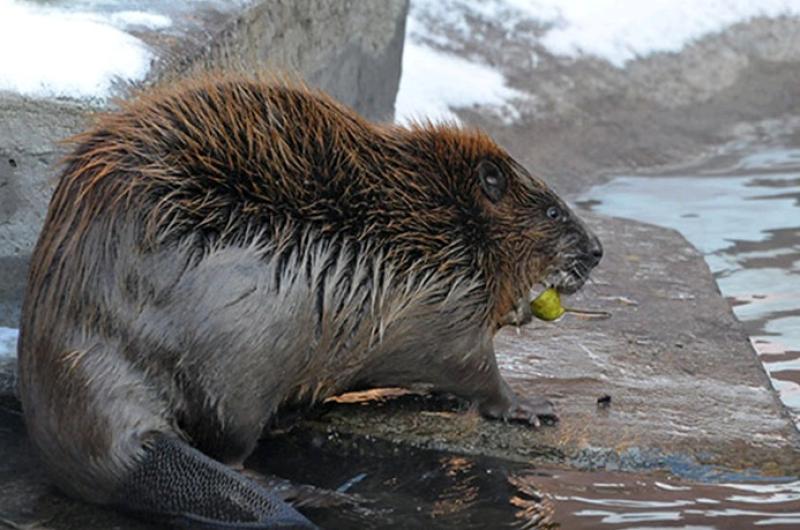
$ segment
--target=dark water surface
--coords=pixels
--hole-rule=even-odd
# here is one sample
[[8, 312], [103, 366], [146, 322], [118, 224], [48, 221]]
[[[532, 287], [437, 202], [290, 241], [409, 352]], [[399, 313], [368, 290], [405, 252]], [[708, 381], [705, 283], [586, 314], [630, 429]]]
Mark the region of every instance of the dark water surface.
[[[583, 472], [552, 468], [533, 468], [529, 465], [490, 458], [478, 458], [430, 450], [415, 449], [371, 439], [300, 430], [265, 440], [246, 463], [249, 469], [264, 474], [273, 474], [327, 489], [344, 491], [361, 499], [356, 506], [301, 509], [325, 529], [492, 529], [515, 528], [609, 529], [668, 528], [703, 529], [800, 528], [800, 482], [795, 479], [735, 482], [737, 475], [728, 475], [719, 483], [692, 483], [664, 473], [641, 474], [606, 472]], [[49, 484], [25, 436], [21, 415], [0, 405], [0, 445], [4, 450], [0, 464], [0, 528], [83, 530], [152, 528], [116, 513], [65, 498]]]
[[688, 481], [660, 472], [645, 474], [614, 472], [585, 472], [552, 468], [533, 468], [527, 465], [489, 458], [477, 458], [427, 450], [416, 450], [367, 439], [330, 439], [318, 434], [302, 433], [267, 441], [247, 463], [262, 473], [272, 473], [332, 489], [342, 488], [367, 500], [356, 508], [309, 509], [305, 512], [318, 524], [330, 529], [369, 528], [491, 529], [496, 528], [631, 529], [707, 529], [800, 528], [800, 480], [787, 479], [736, 481], [737, 475], [727, 475], [724, 481], [703, 483]]

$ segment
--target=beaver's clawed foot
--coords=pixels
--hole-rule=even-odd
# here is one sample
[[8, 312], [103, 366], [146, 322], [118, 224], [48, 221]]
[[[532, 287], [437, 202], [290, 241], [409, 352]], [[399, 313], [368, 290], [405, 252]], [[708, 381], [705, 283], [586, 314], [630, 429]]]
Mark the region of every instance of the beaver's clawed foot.
[[512, 402], [503, 408], [487, 406], [483, 407], [481, 411], [485, 416], [495, 419], [500, 419], [504, 421], [523, 422], [538, 428], [543, 424], [548, 425], [553, 425], [559, 421], [553, 403], [547, 399], [542, 397], [522, 398], [515, 396]]
[[502, 417], [506, 421], [514, 421], [527, 423], [535, 427], [539, 427], [543, 424], [552, 425], [558, 422], [558, 418], [553, 403], [545, 398], [537, 396], [529, 399], [525, 399], [517, 397], [514, 404], [510, 407]]

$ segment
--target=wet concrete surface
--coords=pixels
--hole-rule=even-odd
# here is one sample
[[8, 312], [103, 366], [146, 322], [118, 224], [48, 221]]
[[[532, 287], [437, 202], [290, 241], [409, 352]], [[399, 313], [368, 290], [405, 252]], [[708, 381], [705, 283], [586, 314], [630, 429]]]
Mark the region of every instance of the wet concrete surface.
[[754, 149], [754, 153], [713, 167], [685, 168], [680, 173], [658, 176], [622, 176], [588, 191], [583, 196], [595, 211], [675, 228], [688, 238], [704, 255], [722, 292], [741, 321], [782, 400], [796, 421], [800, 423], [800, 270], [800, 151], [763, 146]]

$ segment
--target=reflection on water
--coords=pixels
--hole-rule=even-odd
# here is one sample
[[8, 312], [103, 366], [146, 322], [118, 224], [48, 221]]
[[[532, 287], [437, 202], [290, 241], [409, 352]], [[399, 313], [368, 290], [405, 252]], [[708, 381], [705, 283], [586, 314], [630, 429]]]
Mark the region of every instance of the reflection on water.
[[664, 472], [641, 474], [618, 472], [585, 472], [562, 469], [532, 469], [524, 464], [483, 457], [478, 458], [392, 445], [388, 442], [350, 438], [323, 439], [317, 434], [302, 430], [289, 437], [280, 437], [266, 441], [246, 464], [259, 471], [291, 477], [293, 481], [312, 483], [328, 489], [343, 489], [363, 500], [359, 506], [345, 506], [305, 510], [315, 522], [328, 529], [362, 528], [501, 529], [505, 528], [618, 529], [747, 529], [765, 526], [788, 529], [800, 527], [800, 481], [794, 480], [748, 483], [698, 483], [677, 479]]
[[[458, 529], [514, 528], [521, 519], [517, 515], [524, 509], [511, 503], [516, 496], [530, 502], [529, 496], [522, 493], [508, 481], [509, 474], [523, 466], [494, 459], [476, 460], [468, 457], [435, 451], [418, 450], [375, 440], [339, 437], [325, 438], [313, 433], [301, 432], [289, 437], [282, 436], [262, 443], [246, 464], [256, 471], [290, 478], [296, 483], [306, 483], [359, 496], [361, 505], [306, 509], [306, 513], [314, 522], [327, 529], [372, 529], [395, 528]], [[537, 521], [541, 519], [534, 510], [532, 517]]]
[[800, 424], [800, 150], [779, 150], [771, 149], [743, 158], [733, 167], [686, 177], [620, 177], [585, 194], [582, 199], [595, 210], [607, 215], [630, 218], [677, 229], [704, 254], [722, 292], [731, 302], [737, 316], [745, 325], [753, 343], [783, 400]]
[[761, 526], [796, 528], [800, 521], [800, 482], [761, 484], [732, 483], [728, 484], [696, 484], [627, 474], [556, 472], [549, 477], [537, 476], [537, 482], [544, 492], [553, 487], [558, 509], [556, 519], [564, 528], [620, 528], [748, 529]]

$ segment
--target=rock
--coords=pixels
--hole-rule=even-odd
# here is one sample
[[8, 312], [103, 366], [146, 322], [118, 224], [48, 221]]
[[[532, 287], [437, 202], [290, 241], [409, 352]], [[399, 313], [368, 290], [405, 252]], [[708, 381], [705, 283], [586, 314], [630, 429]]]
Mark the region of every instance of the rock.
[[[121, 12], [145, 12], [169, 18], [173, 23], [167, 27], [131, 26], [126, 30], [148, 45], [154, 57], [154, 62], [143, 83], [166, 81], [198, 69], [236, 68], [246, 70], [274, 70], [297, 73], [310, 84], [323, 89], [371, 119], [392, 120], [395, 94], [398, 88], [408, 0], [383, 0], [372, 2], [300, 0], [224, 2], [214, 1], [165, 3], [146, 0], [127, 0], [113, 4], [92, 6], [98, 17], [110, 17]], [[39, 97], [0, 90], [0, 209], [0, 326], [16, 327], [29, 257], [42, 223], [57, 172], [55, 164], [64, 151], [57, 143], [83, 129], [92, 113], [114, 106], [107, 98], [82, 99], [58, 97]], [[112, 95], [125, 95], [127, 87], [118, 83]], [[75, 9], [86, 7], [82, 2], [76, 2]]]
[[30, 254], [45, 216], [55, 176], [53, 165], [62, 153], [57, 142], [79, 131], [84, 125], [87, 116], [94, 108], [90, 103], [81, 101], [53, 100], [37, 100], [10, 93], [0, 92], [0, 120], [4, 125], [0, 130], [0, 272], [0, 326], [17, 327]]

